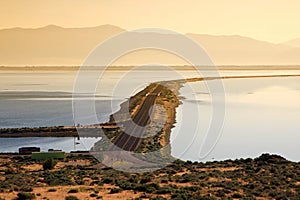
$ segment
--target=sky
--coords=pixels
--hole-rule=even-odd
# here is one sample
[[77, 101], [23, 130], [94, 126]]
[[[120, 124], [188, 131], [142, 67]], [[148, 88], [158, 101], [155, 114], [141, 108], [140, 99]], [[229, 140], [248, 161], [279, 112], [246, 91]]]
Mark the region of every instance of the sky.
[[65, 27], [84, 27], [97, 26], [105, 24], [112, 24], [128, 30], [149, 27], [163, 28], [168, 29], [182, 33], [194, 33], [220, 35], [239, 35], [246, 36], [261, 40], [278, 43], [300, 37], [300, 0], [193, 0], [153, 0], [149, 1], [141, 0], [0, 0], [0, 29], [6, 28], [17, 27], [35, 28], [53, 24]]

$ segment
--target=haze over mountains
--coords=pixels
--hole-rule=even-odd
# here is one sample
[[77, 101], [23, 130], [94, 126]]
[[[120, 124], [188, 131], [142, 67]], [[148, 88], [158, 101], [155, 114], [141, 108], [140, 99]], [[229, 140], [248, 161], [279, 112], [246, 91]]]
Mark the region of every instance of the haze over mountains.
[[[18, 66], [39, 65], [81, 65], [89, 54], [98, 44], [112, 36], [127, 30], [111, 25], [105, 25], [96, 27], [82, 28], [64, 28], [54, 25], [50, 25], [41, 28], [33, 29], [18, 28], [4, 29], [0, 30], [0, 65]], [[300, 64], [300, 38], [292, 40], [279, 44], [275, 44], [246, 37], [236, 35], [228, 36], [219, 36], [199, 34], [188, 33], [187, 36], [193, 39], [203, 46], [215, 64], [222, 65], [295, 65]], [[132, 65], [144, 63], [155, 60], [157, 63], [174, 64], [180, 65], [186, 63], [179, 59], [174, 63], [174, 58], [166, 53], [159, 53], [155, 51], [149, 51], [145, 53], [137, 53], [120, 60], [117, 65]], [[174, 37], [171, 35], [161, 34], [160, 38], [169, 37]]]
[[298, 47], [299, 49], [300, 45], [300, 38], [298, 38], [284, 42], [284, 44], [294, 47]]

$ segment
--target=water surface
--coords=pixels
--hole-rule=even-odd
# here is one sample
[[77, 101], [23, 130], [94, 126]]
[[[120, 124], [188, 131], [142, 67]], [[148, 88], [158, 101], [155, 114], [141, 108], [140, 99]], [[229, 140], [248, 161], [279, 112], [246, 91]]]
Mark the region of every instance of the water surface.
[[[177, 123], [172, 135], [172, 152], [174, 156], [179, 157], [185, 160], [218, 160], [242, 158], [259, 156], [262, 152], [266, 152], [279, 154], [291, 160], [300, 161], [300, 154], [298, 153], [300, 149], [300, 122], [300, 77], [291, 77], [287, 78], [263, 78], [227, 79], [223, 81], [225, 87], [226, 97], [226, 114], [223, 128], [220, 139], [217, 142], [215, 147], [206, 158], [199, 158], [202, 142], [209, 127], [211, 116], [212, 118], [211, 97], [207, 92], [204, 84], [194, 83], [190, 84], [193, 90], [189, 87], [185, 87], [181, 90], [181, 94], [187, 98], [183, 100], [183, 104], [178, 110]], [[200, 114], [197, 116], [190, 116], [196, 108]], [[198, 123], [199, 129], [195, 131], [195, 127]], [[191, 118], [186, 118], [187, 114]], [[194, 118], [198, 120], [189, 120]]]
[[81, 150], [87, 151], [88, 150], [92, 147], [94, 143], [100, 139], [101, 138], [80, 138], [80, 141], [76, 138], [70, 137], [25, 137], [21, 138], [0, 138], [0, 152], [18, 152], [19, 147], [28, 147], [33, 146], [42, 148], [41, 149], [41, 151], [48, 151], [48, 149], [56, 149], [61, 150], [67, 152]]
[[[300, 136], [299, 132], [300, 128], [299, 122], [300, 118], [300, 78], [296, 77], [286, 78], [263, 78], [227, 79], [223, 81], [226, 95], [226, 116], [221, 136], [212, 152], [205, 158], [199, 158], [202, 142], [210, 123], [211, 115], [211, 98], [205, 82], [198, 82], [186, 84], [180, 91], [181, 95], [185, 97], [182, 105], [178, 108], [177, 123], [171, 135], [173, 155], [184, 160], [216, 160], [255, 157], [264, 152], [276, 153], [282, 155], [291, 160], [300, 161], [299, 146]], [[31, 127], [65, 125], [73, 125], [72, 100], [73, 85], [76, 78], [76, 71], [0, 71], [0, 127]], [[171, 72], [166, 70], [160, 72], [148, 70], [128, 72], [120, 71], [109, 71], [104, 75], [97, 88], [96, 107], [99, 122], [104, 122], [108, 120], [109, 115], [119, 109], [119, 104], [152, 82], [163, 80], [170, 80], [193, 77], [200, 75], [191, 71]], [[81, 140], [79, 146], [74, 145], [74, 138], [0, 138], [0, 151], [15, 151], [22, 146], [39, 146], [44, 150], [51, 148], [62, 149], [66, 151], [77, 149], [88, 150], [97, 139]], [[259, 70], [233, 71], [220, 71], [220, 75], [265, 75], [288, 74], [300, 74], [300, 70]], [[198, 116], [192, 116], [196, 109], [198, 109]], [[207, 72], [206, 76], [214, 76], [213, 73]]]

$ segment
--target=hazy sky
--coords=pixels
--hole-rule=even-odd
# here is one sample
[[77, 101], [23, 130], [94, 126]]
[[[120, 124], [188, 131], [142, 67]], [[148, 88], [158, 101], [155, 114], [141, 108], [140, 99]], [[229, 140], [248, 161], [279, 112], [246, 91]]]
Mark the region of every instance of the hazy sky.
[[37, 0], [0, 0], [0, 28], [19, 27], [40, 27], [50, 24], [54, 24], [65, 27], [78, 27], [95, 26], [105, 24], [112, 24], [127, 29], [133, 29], [145, 27], [156, 27], [165, 28], [185, 33], [189, 32], [196, 33], [223, 35], [241, 35], [263, 40], [275, 42], [281, 42], [300, 37], [300, 0], [194, 0], [153, 0], [149, 1], [141, 0]]

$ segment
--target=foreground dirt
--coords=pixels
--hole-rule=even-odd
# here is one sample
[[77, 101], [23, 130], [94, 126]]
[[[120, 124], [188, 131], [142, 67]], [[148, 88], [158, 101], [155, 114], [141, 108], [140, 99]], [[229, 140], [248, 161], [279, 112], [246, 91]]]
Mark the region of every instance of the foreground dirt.
[[[62, 186], [52, 187], [34, 188], [32, 192], [32, 193], [36, 194], [35, 200], [36, 198], [37, 200], [46, 199], [57, 200], [64, 199], [68, 196], [76, 196], [79, 200], [84, 199], [82, 200], [89, 199], [106, 199], [110, 200], [125, 199], [130, 199], [139, 197], [139, 195], [137, 192], [136, 194], [132, 191], [125, 191], [115, 194], [110, 194], [109, 192], [112, 188], [114, 188], [109, 185], [100, 188], [89, 186], [81, 187], [83, 186]], [[2, 193], [0, 196], [5, 199], [15, 199], [17, 196], [18, 192], [12, 192], [10, 193]], [[78, 189], [78, 192], [77, 192], [73, 194], [68, 192], [71, 190], [75, 190], [73, 189]], [[94, 197], [90, 197], [90, 194], [95, 194], [96, 196]], [[97, 192], [99, 193], [95, 193], [95, 191]]]

